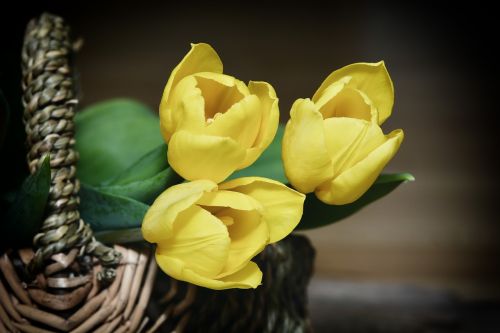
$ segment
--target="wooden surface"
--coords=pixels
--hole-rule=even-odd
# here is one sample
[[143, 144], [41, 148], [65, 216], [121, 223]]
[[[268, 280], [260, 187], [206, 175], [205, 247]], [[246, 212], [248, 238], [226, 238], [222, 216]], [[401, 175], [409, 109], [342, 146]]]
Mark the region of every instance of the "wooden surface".
[[316, 333], [431, 333], [498, 333], [500, 329], [500, 302], [467, 301], [452, 293], [434, 288], [425, 288], [402, 284], [384, 284], [372, 282], [357, 283], [342, 281], [321, 280], [317, 279], [310, 284], [310, 309], [313, 326]]

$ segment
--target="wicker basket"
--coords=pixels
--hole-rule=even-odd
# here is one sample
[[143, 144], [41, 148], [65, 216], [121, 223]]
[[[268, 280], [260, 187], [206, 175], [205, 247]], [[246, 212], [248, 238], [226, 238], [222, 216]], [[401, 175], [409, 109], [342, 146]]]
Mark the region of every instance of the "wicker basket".
[[34, 249], [11, 249], [0, 257], [0, 332], [242, 332], [310, 332], [306, 303], [307, 285], [312, 272], [314, 251], [306, 238], [301, 236], [291, 236], [276, 244], [268, 246], [258, 257], [256, 261], [264, 272], [263, 285], [255, 290], [214, 291], [175, 280], [158, 271], [149, 246], [141, 243], [134, 247], [106, 246], [95, 240], [91, 229], [80, 217], [78, 212], [80, 184], [76, 176], [77, 153], [75, 149], [73, 116], [78, 103], [75, 95], [71, 61], [75, 48], [70, 39], [69, 29], [62, 18], [49, 14], [44, 14], [28, 23], [22, 54], [24, 119], [29, 150], [27, 156], [30, 172], [34, 173], [42, 164], [46, 156], [50, 158], [51, 184], [46, 216], [40, 231], [33, 239]]

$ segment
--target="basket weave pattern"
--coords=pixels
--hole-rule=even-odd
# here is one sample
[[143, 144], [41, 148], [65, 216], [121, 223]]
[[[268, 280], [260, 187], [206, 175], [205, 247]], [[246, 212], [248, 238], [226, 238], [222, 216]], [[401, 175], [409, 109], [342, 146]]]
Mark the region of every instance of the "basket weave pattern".
[[34, 249], [11, 250], [0, 258], [0, 268], [4, 276], [0, 281], [0, 331], [21, 332], [87, 332], [136, 331], [142, 322], [145, 308], [149, 300], [156, 269], [155, 261], [149, 261], [148, 251], [108, 247], [96, 241], [89, 226], [80, 218], [78, 210], [80, 185], [76, 176], [76, 164], [78, 157], [75, 148], [73, 116], [78, 102], [74, 95], [74, 84], [70, 64], [73, 48], [69, 34], [69, 28], [60, 17], [44, 13], [40, 18], [31, 21], [27, 27], [22, 54], [24, 122], [29, 150], [27, 157], [30, 172], [34, 173], [46, 158], [50, 158], [51, 182], [45, 218], [40, 231], [33, 239]]

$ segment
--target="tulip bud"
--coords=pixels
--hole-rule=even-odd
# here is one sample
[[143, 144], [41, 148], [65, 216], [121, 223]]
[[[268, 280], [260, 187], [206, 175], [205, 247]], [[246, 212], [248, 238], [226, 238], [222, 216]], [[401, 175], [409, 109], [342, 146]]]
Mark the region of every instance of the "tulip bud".
[[290, 233], [298, 224], [302, 215], [305, 196], [274, 180], [256, 177], [247, 177], [232, 180], [218, 185], [210, 180], [199, 180], [172, 186], [157, 198], [146, 214], [142, 226], [143, 239], [153, 243], [157, 243], [156, 256], [157, 263], [163, 271], [174, 278], [211, 289], [248, 288], [255, 288], [261, 283], [262, 273], [257, 265], [251, 260], [269, 244], [280, 240]]
[[367, 63], [352, 64], [334, 72], [324, 81], [312, 99], [299, 99], [293, 104], [285, 131], [282, 146], [282, 156], [286, 175], [292, 185], [303, 193], [314, 192], [319, 199], [328, 204], [341, 205], [353, 202], [368, 190], [382, 170], [397, 152], [404, 136], [402, 130], [396, 130], [385, 136], [379, 125], [391, 115], [394, 98], [393, 84], [383, 62], [373, 64]]
[[184, 178], [189, 180], [208, 179], [219, 183], [235, 171], [251, 165], [270, 144], [276, 133], [279, 119], [278, 100], [272, 86], [264, 82], [250, 82], [248, 86], [238, 79], [222, 73], [222, 62], [212, 47], [207, 44], [193, 44], [190, 51], [173, 71], [165, 88], [160, 107], [160, 118], [162, 134], [169, 145], [168, 160], [173, 169]]

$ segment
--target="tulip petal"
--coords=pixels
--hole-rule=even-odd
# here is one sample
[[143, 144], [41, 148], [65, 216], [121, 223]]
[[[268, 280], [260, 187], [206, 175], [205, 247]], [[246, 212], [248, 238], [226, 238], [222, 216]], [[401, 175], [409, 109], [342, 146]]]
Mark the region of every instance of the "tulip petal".
[[396, 154], [403, 139], [404, 135], [402, 130], [396, 130], [387, 135], [387, 141], [371, 152], [365, 158], [336, 177], [332, 181], [326, 182], [317, 189], [315, 193], [320, 200], [328, 204], [341, 205], [350, 203], [355, 201], [370, 188], [384, 167], [392, 158]]
[[260, 129], [252, 148], [247, 149], [247, 155], [245, 161], [240, 167], [240, 169], [244, 168], [254, 163], [260, 156], [263, 151], [268, 147], [275, 137], [279, 123], [279, 111], [278, 100], [274, 88], [269, 84], [265, 82], [255, 81], [250, 81], [248, 88], [249, 88], [251, 94], [257, 95], [260, 101], [261, 115]]
[[279, 182], [270, 179], [258, 177], [245, 177], [231, 180], [219, 185], [219, 189], [227, 189], [245, 194], [252, 197], [262, 204], [263, 208], [262, 215], [269, 228], [270, 236], [270, 243], [276, 242], [282, 239], [290, 233], [291, 233], [300, 221], [302, 214], [305, 195], [290, 188]]
[[200, 132], [204, 129], [205, 125], [204, 101], [201, 90], [197, 86], [198, 82], [194, 76], [191, 75], [184, 78], [175, 86], [171, 95], [171, 102], [167, 108], [163, 109], [160, 113], [160, 125], [162, 134], [167, 144], [173, 132], [180, 130], [187, 130], [196, 132]]
[[348, 86], [364, 92], [372, 102], [378, 111], [378, 124], [382, 124], [391, 114], [394, 101], [394, 89], [393, 84], [383, 61], [376, 63], [357, 63], [349, 65], [335, 71], [325, 79], [313, 97], [313, 101], [318, 101], [330, 85], [346, 77], [352, 77], [349, 81]]
[[223, 114], [234, 104], [242, 100], [244, 97], [249, 95], [249, 90], [243, 82], [233, 77], [219, 73], [202, 72], [195, 74], [198, 88], [201, 90], [205, 103], [205, 115], [206, 119], [213, 119], [218, 113]]
[[[224, 289], [226, 289], [232, 285], [235, 287], [244, 289], [253, 288], [257, 288], [261, 284], [262, 278], [262, 273], [257, 264], [251, 261], [243, 267], [243, 268], [231, 275], [230, 275], [220, 279], [225, 285]], [[233, 288], [232, 286], [228, 288]]]
[[310, 193], [319, 185], [333, 177], [333, 166], [325, 142], [325, 136], [323, 126], [323, 118], [313, 102], [308, 99], [298, 99], [293, 105], [290, 113], [291, 117], [286, 126], [282, 144], [282, 157], [286, 176], [292, 185], [302, 193]]
[[387, 140], [378, 124], [354, 118], [333, 117], [325, 120], [323, 124], [325, 129], [326, 143], [328, 150], [333, 162], [334, 168], [334, 177], [351, 167], [367, 156], [372, 151], [384, 143]]
[[159, 243], [167, 240], [172, 237], [174, 221], [177, 219], [178, 214], [191, 206], [206, 192], [217, 190], [217, 186], [214, 182], [207, 180], [199, 180], [191, 182], [175, 185], [167, 189], [159, 196], [156, 199], [148, 210], [143, 220], [142, 227], [142, 234], [145, 240], [152, 243]]
[[372, 104], [371, 100], [361, 91], [350, 87], [346, 87], [347, 83], [338, 81], [326, 88], [324, 92], [316, 103], [317, 106], [325, 119], [333, 117], [348, 117], [372, 121], [378, 124], [378, 111]]
[[184, 265], [182, 261], [156, 253], [156, 260], [161, 269], [166, 273], [178, 280], [185, 281], [199, 286], [216, 290], [221, 290], [235, 288], [246, 289], [253, 288], [257, 288], [260, 284], [262, 280], [262, 273], [258, 267], [254, 262], [250, 262], [238, 272], [220, 279], [211, 279], [200, 275], [189, 269], [184, 268]]
[[255, 210], [239, 210], [227, 208], [219, 211], [216, 215], [223, 217], [229, 217], [235, 222], [228, 226], [229, 235], [231, 242], [229, 249], [229, 254], [226, 265], [217, 277], [220, 278], [230, 275], [238, 271], [242, 268], [254, 257], [263, 250], [268, 243], [269, 239], [269, 231], [267, 223], [263, 219], [262, 214]]
[[[245, 83], [232, 76], [215, 72], [200, 72], [195, 74], [198, 82], [198, 85], [203, 92], [205, 97], [209, 97], [215, 100], [214, 102], [220, 103], [226, 101], [229, 106], [237, 102], [246, 96], [250, 95], [250, 92]], [[221, 109], [220, 107], [216, 109]]]
[[219, 207], [227, 207], [239, 210], [255, 210], [259, 211], [262, 210], [262, 205], [258, 201], [251, 197], [241, 193], [232, 191], [220, 190], [213, 192], [205, 192], [201, 198], [197, 202], [197, 204], [202, 206]]
[[339, 94], [346, 86], [351, 79], [350, 77], [344, 77], [337, 81], [330, 84], [323, 89], [319, 95], [318, 93], [313, 97], [313, 101], [323, 114], [322, 108], [323, 109], [325, 104], [326, 104], [333, 98]]
[[184, 262], [184, 267], [204, 276], [210, 277], [214, 277], [219, 274], [226, 263], [228, 258], [230, 242], [229, 235], [226, 226], [218, 219], [209, 212], [195, 205], [193, 205], [178, 214], [178, 216], [174, 223], [174, 231], [172, 236], [168, 241], [157, 244], [157, 253], [178, 259]]
[[175, 85], [186, 76], [201, 72], [206, 72], [223, 73], [223, 65], [221, 60], [214, 49], [209, 44], [203, 43], [199, 43], [197, 44], [191, 44], [191, 49], [181, 61], [173, 70], [171, 74], [164, 90], [160, 106], [160, 113], [169, 106], [171, 102], [170, 98], [170, 92]]
[[230, 137], [237, 142], [244, 148], [248, 148], [253, 145], [259, 130], [261, 119], [261, 109], [259, 99], [254, 95], [248, 95], [240, 101], [234, 104], [224, 113], [214, 119], [213, 122], [206, 127], [205, 133], [209, 135], [216, 135], [224, 137]]
[[210, 179], [217, 183], [222, 181], [227, 178], [230, 174], [236, 170], [245, 156], [245, 150], [239, 146], [239, 144], [230, 138], [205, 135], [199, 135], [190, 133], [186, 131], [177, 131], [170, 139], [168, 153], [168, 160], [171, 167], [180, 175], [184, 178], [189, 180], [202, 179]]

